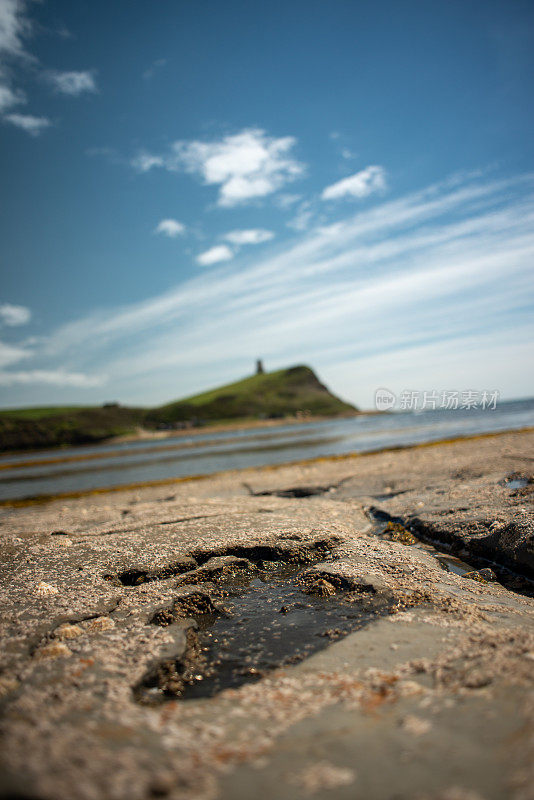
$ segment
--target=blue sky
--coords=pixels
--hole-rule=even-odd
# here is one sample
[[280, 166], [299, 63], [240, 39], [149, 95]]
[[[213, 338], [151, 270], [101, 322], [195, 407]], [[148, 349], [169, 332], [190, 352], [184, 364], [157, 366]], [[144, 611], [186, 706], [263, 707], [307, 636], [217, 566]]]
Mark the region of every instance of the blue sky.
[[380, 2], [289, 0], [269, 3], [229, 0], [77, 2], [0, 0], [0, 125], [1, 191], [0, 404], [4, 406], [103, 402], [155, 404], [246, 375], [260, 356], [270, 370], [300, 362], [311, 364], [342, 397], [370, 408], [376, 387], [404, 390], [498, 389], [507, 398], [533, 395], [534, 169], [532, 90], [534, 83], [534, 7], [531, 2], [387, 0]]

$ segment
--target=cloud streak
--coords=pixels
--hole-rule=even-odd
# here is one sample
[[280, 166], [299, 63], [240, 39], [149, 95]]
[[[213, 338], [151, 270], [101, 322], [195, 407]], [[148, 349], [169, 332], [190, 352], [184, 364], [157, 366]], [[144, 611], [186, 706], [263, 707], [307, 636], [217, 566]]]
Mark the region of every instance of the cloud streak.
[[[521, 340], [521, 355], [533, 337], [532, 309], [527, 300], [533, 293], [534, 224], [534, 176], [528, 175], [492, 181], [462, 175], [345, 217], [327, 226], [317, 226], [276, 248], [268, 246], [261, 257], [243, 253], [238, 264], [229, 263], [233, 251], [227, 247], [226, 262], [181, 284], [171, 291], [136, 304], [103, 310], [57, 328], [36, 350], [31, 369], [63, 369], [74, 373], [111, 375], [114, 395], [130, 402], [158, 402], [247, 372], [259, 352], [275, 367], [294, 362], [309, 361], [349, 399], [370, 406], [376, 385], [389, 385], [392, 389], [419, 388], [413, 384], [426, 376], [436, 377], [436, 358], [449, 365], [441, 377], [453, 388], [471, 372], [492, 386], [493, 360], [481, 364], [470, 342], [493, 342], [509, 386], [494, 386], [518, 394], [528, 381], [513, 344]], [[202, 253], [206, 265], [218, 263], [224, 244]], [[402, 373], [393, 368], [396, 359], [407, 366]]]
[[17, 326], [27, 324], [31, 318], [31, 313], [30, 309], [24, 306], [9, 304], [2, 304], [0, 307], [0, 324], [4, 324], [10, 326]]
[[271, 231], [263, 229], [245, 229], [230, 231], [224, 235], [224, 239], [229, 242], [236, 245], [259, 244], [272, 240], [275, 234]]
[[59, 369], [55, 370], [35, 370], [2, 372], [0, 369], [0, 385], [5, 387], [31, 385], [44, 385], [60, 387], [67, 387], [87, 389], [102, 386], [105, 382], [105, 378], [98, 376], [92, 376], [79, 373], [74, 373]]
[[38, 117], [27, 114], [12, 113], [5, 115], [4, 120], [14, 126], [23, 130], [32, 136], [38, 136], [44, 130], [45, 130], [52, 125], [51, 121], [45, 117]]
[[200, 254], [197, 256], [196, 261], [200, 266], [209, 266], [220, 262], [227, 261], [233, 258], [234, 254], [233, 250], [226, 245], [217, 245]]
[[384, 168], [380, 166], [373, 165], [351, 176], [341, 180], [325, 188], [321, 195], [321, 199], [326, 200], [333, 200], [347, 198], [354, 198], [361, 199], [371, 194], [385, 191], [386, 187], [386, 174]]

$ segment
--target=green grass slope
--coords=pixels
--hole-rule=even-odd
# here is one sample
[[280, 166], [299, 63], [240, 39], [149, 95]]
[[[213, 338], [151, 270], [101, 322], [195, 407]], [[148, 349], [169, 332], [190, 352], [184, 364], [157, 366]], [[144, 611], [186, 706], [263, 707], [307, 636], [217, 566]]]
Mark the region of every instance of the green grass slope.
[[297, 366], [291, 368], [249, 377], [237, 382], [154, 409], [147, 413], [146, 419], [149, 424], [173, 423], [195, 419], [210, 422], [241, 419], [274, 418], [303, 413], [309, 413], [314, 415], [335, 416], [353, 413], [358, 409], [334, 396], [319, 380], [311, 368], [305, 366]]
[[130, 432], [143, 423], [145, 410], [112, 406], [114, 407], [24, 409], [0, 412], [0, 450], [17, 450], [47, 448], [62, 446], [94, 443], [110, 437], [124, 434]]

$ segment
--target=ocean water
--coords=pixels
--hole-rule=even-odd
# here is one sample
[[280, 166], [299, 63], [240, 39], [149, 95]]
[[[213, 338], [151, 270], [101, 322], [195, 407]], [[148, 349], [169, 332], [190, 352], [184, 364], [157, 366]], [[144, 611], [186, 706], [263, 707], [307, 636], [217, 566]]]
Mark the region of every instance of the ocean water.
[[358, 416], [354, 418], [212, 433], [208, 431], [158, 440], [147, 440], [0, 456], [0, 499], [15, 499], [189, 476], [209, 474], [224, 470], [279, 464], [323, 456], [370, 452], [390, 447], [403, 446], [474, 434], [518, 429], [534, 425], [534, 399], [499, 403], [495, 409], [443, 410]]

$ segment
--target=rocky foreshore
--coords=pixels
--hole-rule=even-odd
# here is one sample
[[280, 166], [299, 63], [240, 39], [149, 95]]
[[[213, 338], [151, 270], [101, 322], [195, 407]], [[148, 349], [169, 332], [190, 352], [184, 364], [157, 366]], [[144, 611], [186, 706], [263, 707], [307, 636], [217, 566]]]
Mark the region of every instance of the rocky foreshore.
[[300, 465], [242, 471], [164, 487], [109, 493], [15, 509], [1, 508], [0, 797], [27, 800], [141, 800], [158, 797], [180, 800], [244, 800], [261, 795], [264, 800], [318, 798], [388, 800], [528, 800], [534, 796], [534, 611], [533, 432], [516, 433]]

